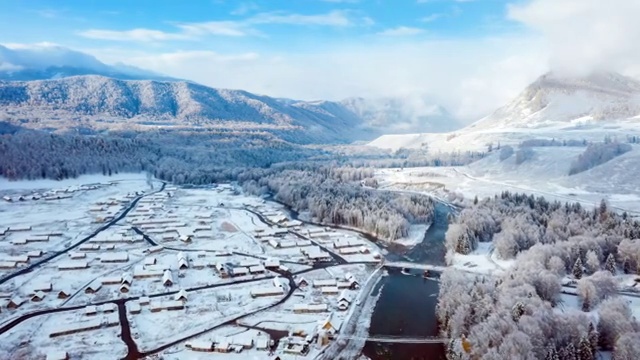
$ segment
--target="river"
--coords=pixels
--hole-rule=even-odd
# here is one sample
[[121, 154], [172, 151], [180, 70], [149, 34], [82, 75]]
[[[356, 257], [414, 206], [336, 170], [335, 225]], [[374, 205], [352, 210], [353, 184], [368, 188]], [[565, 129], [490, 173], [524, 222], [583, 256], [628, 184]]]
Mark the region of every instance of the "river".
[[[439, 284], [436, 280], [423, 278], [421, 272], [415, 272], [411, 275], [407, 275], [398, 270], [392, 270], [383, 280], [382, 292], [374, 310], [369, 331], [370, 335], [387, 335], [439, 337], [439, 330], [435, 311], [439, 289]], [[426, 232], [423, 241], [408, 251], [402, 247], [384, 246], [390, 252], [385, 256], [389, 260], [400, 260], [424, 264], [445, 265], [445, 252], [444, 240], [448, 225], [448, 216], [454, 210], [445, 204], [436, 201], [434, 222]], [[401, 344], [381, 343], [368, 341], [363, 350], [363, 354], [373, 360], [401, 360], [405, 359], [416, 360], [426, 359], [433, 360], [445, 359], [445, 347], [441, 344]], [[286, 210], [292, 218], [298, 219], [298, 213], [285, 205]], [[371, 241], [378, 242], [374, 237], [365, 233], [358, 232]], [[336, 226], [330, 226], [334, 228], [341, 228]]]
[[[399, 271], [390, 271], [389, 276], [383, 279], [384, 284], [380, 298], [374, 311], [369, 332], [372, 335], [395, 335], [437, 337], [439, 333], [435, 310], [439, 288], [439, 283], [435, 280], [422, 278], [421, 274], [406, 275]], [[402, 255], [405, 259], [412, 262], [439, 265], [445, 265], [444, 236], [448, 227], [448, 216], [452, 209], [442, 203], [436, 203], [434, 223], [427, 231], [422, 242], [411, 250]], [[398, 344], [367, 342], [362, 353], [373, 360], [401, 359], [445, 359], [445, 347], [440, 344]]]

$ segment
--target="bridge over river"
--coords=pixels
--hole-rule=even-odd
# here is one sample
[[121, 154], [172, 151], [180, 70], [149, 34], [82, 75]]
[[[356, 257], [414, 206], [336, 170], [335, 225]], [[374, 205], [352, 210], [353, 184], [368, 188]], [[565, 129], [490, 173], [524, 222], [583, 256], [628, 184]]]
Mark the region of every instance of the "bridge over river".
[[442, 266], [426, 264], [422, 264], [409, 262], [397, 261], [392, 262], [383, 262], [382, 266], [390, 268], [408, 269], [412, 269], [426, 271], [424, 270], [439, 272], [443, 272], [446, 267]]
[[450, 340], [445, 338], [431, 337], [403, 336], [402, 335], [370, 335], [366, 338], [358, 337], [341, 337], [341, 339], [362, 340], [385, 343], [394, 343], [417, 344], [439, 344], [437, 343], [446, 344]]

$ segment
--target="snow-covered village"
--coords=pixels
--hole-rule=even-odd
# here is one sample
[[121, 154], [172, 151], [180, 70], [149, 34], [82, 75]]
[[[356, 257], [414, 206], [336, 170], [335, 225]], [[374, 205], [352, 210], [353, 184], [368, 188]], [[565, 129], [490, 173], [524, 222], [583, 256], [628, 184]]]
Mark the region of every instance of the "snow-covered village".
[[[13, 189], [4, 191], [0, 212], [11, 215], [2, 217], [0, 292], [2, 303], [0, 311], [0, 358], [19, 358], [22, 354], [49, 359], [86, 358], [123, 358], [129, 355], [157, 355], [167, 359], [200, 359], [204, 353], [226, 359], [281, 358], [313, 357], [326, 351], [336, 342], [344, 326], [360, 326], [361, 316], [373, 304], [361, 290], [376, 282], [381, 258], [380, 248], [353, 232], [311, 225], [291, 218], [282, 206], [257, 197], [243, 195], [231, 185], [183, 188], [133, 175], [119, 180], [101, 177], [95, 182], [52, 188]], [[22, 343], [18, 352], [10, 348]]]

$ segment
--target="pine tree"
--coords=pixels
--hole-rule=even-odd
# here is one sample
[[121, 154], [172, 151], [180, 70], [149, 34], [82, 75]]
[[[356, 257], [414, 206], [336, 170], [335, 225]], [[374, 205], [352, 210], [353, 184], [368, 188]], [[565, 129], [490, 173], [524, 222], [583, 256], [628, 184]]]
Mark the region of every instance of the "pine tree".
[[592, 309], [591, 308], [590, 296], [585, 296], [582, 301], [582, 311], [587, 312], [588, 312]]
[[583, 336], [580, 340], [579, 344], [578, 353], [578, 360], [593, 360], [594, 358], [594, 354], [592, 353], [590, 341], [589, 342], [588, 336]]
[[525, 311], [525, 307], [523, 303], [519, 302], [518, 302], [513, 306], [512, 311], [512, 319], [516, 322], [518, 322], [521, 316], [523, 315]]
[[455, 340], [453, 339], [451, 339], [448, 344], [446, 355], [447, 360], [457, 360], [459, 357], [455, 350]]
[[590, 321], [588, 333], [588, 338], [590, 345], [591, 349], [591, 353], [595, 356], [597, 352], [599, 339], [599, 334], [595, 327], [594, 326]]
[[564, 356], [563, 360], [577, 360], [577, 353], [574, 345], [572, 344], [574, 343], [569, 343], [565, 348], [565, 358]]
[[581, 260], [579, 256], [573, 267], [572, 273], [576, 279], [581, 279], [583, 274], [583, 265]]
[[605, 269], [610, 272], [614, 275], [616, 275], [616, 267], [615, 260], [612, 253], [610, 253], [607, 258], [605, 264]]
[[558, 353], [554, 345], [550, 345], [547, 350], [546, 357], [545, 355], [545, 360], [560, 360]]

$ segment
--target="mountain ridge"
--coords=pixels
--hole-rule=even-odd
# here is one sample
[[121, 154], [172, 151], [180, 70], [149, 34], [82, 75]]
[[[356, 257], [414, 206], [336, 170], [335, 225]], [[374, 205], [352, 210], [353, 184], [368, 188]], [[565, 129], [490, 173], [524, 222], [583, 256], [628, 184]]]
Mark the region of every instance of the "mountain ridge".
[[[112, 130], [148, 130], [153, 128], [204, 127], [232, 130], [273, 132], [285, 140], [306, 143], [345, 143], [376, 138], [388, 127], [383, 123], [374, 123], [342, 102], [322, 101], [303, 101], [258, 95], [242, 90], [212, 88], [188, 81], [127, 80], [115, 79], [98, 75], [83, 75], [56, 79], [25, 81], [0, 81], [0, 120], [33, 128], [52, 130], [72, 130], [80, 127], [96, 132]], [[402, 121], [399, 116], [389, 120], [398, 123]]]
[[372, 146], [389, 149], [410, 148], [418, 148], [427, 144], [431, 149], [436, 148], [449, 151], [464, 150], [487, 150], [489, 144], [517, 144], [524, 140], [536, 138], [556, 138], [601, 141], [606, 134], [614, 137], [640, 133], [640, 81], [613, 72], [596, 72], [584, 77], [574, 77], [553, 73], [547, 73], [539, 77], [525, 88], [513, 99], [487, 116], [459, 130], [443, 134], [421, 133], [402, 135], [384, 135], [369, 143]]

